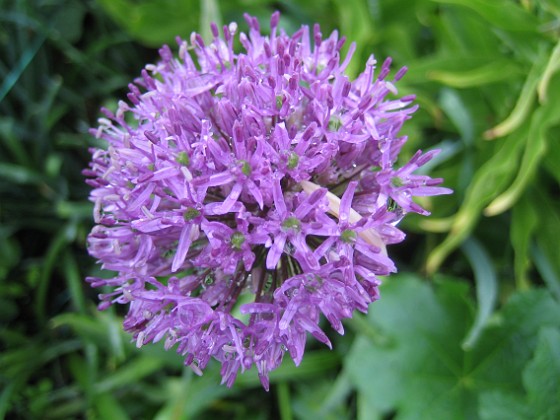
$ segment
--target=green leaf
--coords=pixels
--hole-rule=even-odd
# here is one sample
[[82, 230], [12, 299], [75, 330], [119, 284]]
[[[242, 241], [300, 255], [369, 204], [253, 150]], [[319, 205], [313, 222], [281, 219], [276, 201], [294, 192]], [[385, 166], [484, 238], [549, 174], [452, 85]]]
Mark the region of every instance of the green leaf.
[[117, 360], [124, 360], [125, 356], [125, 340], [130, 338], [122, 329], [122, 320], [112, 315], [108, 312], [95, 312], [95, 317], [88, 314], [64, 313], [59, 315], [51, 319], [50, 324], [52, 328], [58, 328], [63, 326], [67, 326], [73, 329], [76, 335], [80, 336], [86, 342], [95, 344], [96, 347], [105, 349]]
[[516, 201], [523, 192], [531, 180], [540, 165], [547, 149], [547, 135], [548, 131], [551, 127], [560, 123], [560, 112], [558, 112], [560, 105], [560, 78], [555, 78], [551, 86], [557, 86], [552, 91], [547, 102], [532, 114], [529, 132], [522, 160], [516, 177], [508, 189], [493, 200], [485, 210], [485, 214], [491, 216], [498, 214], [510, 208]]
[[489, 391], [481, 395], [480, 402], [479, 415], [482, 420], [501, 420], [505, 419], [512, 420], [531, 420], [530, 411], [527, 407], [521, 395], [499, 391]]
[[163, 360], [146, 355], [142, 355], [129, 361], [118, 370], [98, 382], [95, 386], [96, 391], [100, 393], [109, 392], [113, 392], [119, 388], [129, 386], [158, 371], [164, 366]]
[[513, 208], [512, 215], [512, 220], [510, 230], [510, 238], [514, 251], [514, 266], [517, 288], [528, 288], [530, 282], [527, 274], [531, 264], [529, 255], [531, 240], [538, 223], [538, 211], [533, 200], [525, 194], [517, 203]]
[[504, 80], [513, 76], [517, 73], [517, 66], [509, 60], [501, 60], [492, 62], [471, 70], [453, 72], [441, 70], [435, 70], [428, 72], [427, 77], [431, 80], [436, 81], [448, 86], [459, 88], [466, 88], [480, 86]]
[[[362, 54], [372, 36], [371, 28], [373, 24], [371, 16], [364, 1], [358, 0], [334, 0], [337, 7], [340, 28], [341, 32], [349, 39], [348, 45], [352, 42], [356, 42], [355, 58], [362, 57]], [[350, 63], [345, 73], [352, 78], [363, 69], [363, 63], [359, 60], [354, 59]]]
[[553, 263], [549, 260], [545, 254], [540, 248], [540, 246], [535, 244], [531, 249], [531, 255], [536, 268], [550, 291], [556, 298], [556, 299], [560, 301], [560, 277], [555, 271]]
[[534, 418], [553, 419], [560, 418], [560, 330], [551, 328], [543, 328], [540, 333], [537, 348], [534, 359], [530, 362], [524, 372], [523, 376], [524, 384], [528, 392], [529, 402], [534, 414]]
[[526, 79], [515, 106], [510, 115], [503, 121], [496, 126], [484, 133], [485, 139], [492, 139], [506, 135], [517, 129], [530, 115], [536, 94], [537, 85], [542, 76], [546, 62], [546, 56], [540, 53], [540, 56], [533, 65]]
[[467, 285], [448, 279], [443, 279], [434, 287], [411, 275], [398, 275], [382, 286], [382, 299], [371, 307], [369, 318], [379, 324], [392, 339], [395, 345], [379, 346], [362, 337], [357, 340], [345, 360], [345, 367], [354, 385], [372, 404], [385, 412], [397, 410], [396, 419], [476, 418], [478, 397], [481, 392], [495, 390], [518, 391], [522, 389], [521, 371], [533, 353], [538, 329], [542, 326], [560, 326], [560, 306], [546, 291], [534, 291], [515, 294], [502, 309], [495, 325], [487, 326], [471, 351], [464, 351], [461, 347], [462, 340], [472, 322], [472, 304], [467, 296]]
[[484, 207], [505, 188], [508, 183], [515, 175], [518, 169], [517, 158], [526, 138], [528, 129], [524, 128], [507, 137], [495, 153], [478, 169], [469, 185], [465, 198], [453, 220], [450, 233], [429, 255], [426, 265], [426, 271], [433, 274], [448, 255], [462, 243], [474, 229]]
[[39, 185], [44, 183], [44, 177], [38, 172], [34, 170], [21, 166], [15, 164], [7, 163], [0, 163], [0, 178], [8, 182], [24, 185]]
[[548, 419], [552, 420], [560, 417], [560, 332], [557, 328], [543, 327], [540, 331], [534, 357], [526, 366], [523, 372], [523, 382], [527, 395], [501, 391], [486, 392], [481, 395], [480, 412], [481, 418], [485, 420], [518, 419]]
[[199, 31], [200, 1], [192, 0], [175, 1], [171, 0], [146, 0], [139, 2], [132, 0], [99, 0], [100, 5], [104, 8], [107, 13], [133, 37], [148, 46], [158, 47], [165, 43], [174, 43], [176, 35], [186, 39], [192, 31]]
[[550, 58], [539, 82], [537, 90], [540, 102], [543, 103], [547, 101], [548, 90], [550, 81], [552, 77], [560, 68], [560, 40], [559, 40], [552, 52]]
[[514, 31], [529, 31], [536, 32], [537, 28], [537, 20], [534, 15], [529, 13], [514, 2], [510, 0], [494, 0], [490, 1], [484, 0], [431, 0], [440, 3], [458, 5], [472, 9], [491, 24], [499, 28]]
[[280, 417], [283, 420], [293, 420], [293, 413], [291, 405], [291, 400], [289, 384], [284, 381], [278, 383], [277, 388], [277, 395]]
[[126, 413], [124, 409], [116, 398], [112, 394], [108, 393], [104, 393], [96, 396], [94, 404], [98, 413], [101, 418], [107, 419], [122, 420], [126, 420], [130, 418]]
[[81, 37], [84, 27], [83, 22], [86, 11], [86, 7], [81, 2], [68, 2], [56, 12], [52, 21], [53, 29], [59, 33], [57, 34], [70, 43], [75, 43]]
[[440, 98], [440, 103], [441, 107], [458, 130], [465, 144], [470, 145], [472, 144], [474, 135], [473, 130], [474, 124], [469, 110], [465, 105], [460, 97], [455, 90], [446, 88], [441, 91]]
[[538, 226], [535, 232], [537, 248], [541, 253], [542, 258], [536, 258], [535, 262], [545, 282], [551, 291], [560, 299], [560, 258], [558, 258], [558, 238], [560, 238], [560, 209], [556, 200], [544, 188], [540, 187], [535, 189], [535, 193], [532, 198], [538, 213]]
[[463, 244], [462, 249], [467, 257], [474, 273], [476, 288], [476, 293], [478, 306], [475, 320], [468, 334], [462, 344], [463, 350], [468, 350], [474, 347], [483, 329], [491, 315], [495, 305], [498, 292], [498, 287], [496, 275], [492, 262], [488, 254], [482, 246], [475, 239], [469, 239]]

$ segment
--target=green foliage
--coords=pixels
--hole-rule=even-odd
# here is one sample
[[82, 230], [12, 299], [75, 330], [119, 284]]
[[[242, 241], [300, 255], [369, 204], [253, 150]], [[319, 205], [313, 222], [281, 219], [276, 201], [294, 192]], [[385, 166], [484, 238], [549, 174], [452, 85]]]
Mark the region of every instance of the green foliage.
[[[478, 342], [466, 351], [461, 344], [473, 319], [473, 302], [469, 299], [466, 284], [456, 279], [438, 278], [434, 287], [411, 275], [394, 276], [382, 289], [383, 299], [371, 309], [368, 318], [371, 324], [388, 339], [383, 345], [363, 337], [356, 341], [344, 365], [359, 392], [364, 394], [370, 405], [383, 413], [398, 410], [397, 419], [476, 418], [479, 396], [520, 392], [524, 383], [529, 392], [529, 404], [538, 405], [538, 410], [557, 407], [557, 377], [558, 360], [550, 361], [559, 355], [558, 342], [552, 342], [551, 333], [557, 340], [560, 329], [560, 305], [548, 293], [541, 291], [520, 292], [512, 296], [502, 309], [494, 315], [495, 321], [484, 329]], [[551, 363], [551, 371], [542, 376], [545, 363]], [[536, 395], [530, 393], [538, 389], [544, 392]], [[536, 358], [528, 364], [534, 353]], [[526, 366], [523, 377], [520, 372]], [[481, 411], [486, 409], [483, 401]]]
[[526, 395], [511, 392], [495, 391], [483, 393], [481, 397], [480, 412], [482, 419], [486, 420], [507, 418], [516, 419], [557, 419], [560, 415], [560, 365], [558, 356], [560, 352], [560, 331], [556, 328], [544, 328], [540, 330], [534, 358], [527, 364], [523, 372], [523, 383], [526, 391]]
[[[167, 0], [0, 0], [0, 325], [0, 418], [128, 418], [349, 419], [406, 418], [555, 419], [560, 416], [560, 304], [560, 195], [560, 75], [560, 8], [556, 0], [290, 0], [279, 2], [264, 0], [171, 1]], [[369, 316], [357, 315], [346, 323], [346, 336], [332, 336], [334, 352], [313, 344], [298, 368], [288, 361], [271, 376], [271, 393], [262, 391], [255, 371], [244, 372], [231, 390], [220, 385], [219, 367], [214, 363], [201, 378], [182, 366], [182, 358], [156, 344], [137, 349], [122, 331], [122, 313], [96, 311], [97, 296], [82, 279], [97, 272], [85, 249], [85, 238], [91, 226], [91, 206], [87, 200], [88, 189], [80, 173], [89, 159], [87, 147], [96, 144], [86, 131], [97, 122], [99, 106], [113, 107], [145, 64], [157, 61], [157, 47], [198, 30], [208, 40], [210, 21], [223, 25], [236, 20], [245, 31], [244, 11], [260, 18], [264, 29], [273, 10], [282, 11], [281, 25], [290, 33], [303, 24], [320, 23], [324, 35], [335, 29], [358, 45], [348, 73], [355, 77], [373, 52], [378, 62], [391, 55], [395, 69], [406, 64], [410, 71], [397, 85], [401, 94], [416, 94], [420, 110], [404, 126], [409, 139], [403, 154], [406, 159], [418, 149], [443, 149], [425, 171], [442, 177], [455, 194], [421, 202], [434, 213], [432, 218], [409, 217], [403, 223], [410, 240], [389, 250], [403, 274], [385, 280], [380, 301], [372, 305]], [[422, 271], [429, 277], [425, 280], [412, 273]]]

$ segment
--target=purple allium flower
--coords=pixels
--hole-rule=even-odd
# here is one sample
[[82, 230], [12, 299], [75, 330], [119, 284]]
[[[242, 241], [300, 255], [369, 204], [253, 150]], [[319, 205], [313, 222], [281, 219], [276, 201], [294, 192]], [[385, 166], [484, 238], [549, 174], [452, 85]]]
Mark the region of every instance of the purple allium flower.
[[369, 304], [378, 299], [379, 277], [397, 271], [386, 250], [386, 245], [402, 241], [405, 235], [394, 226], [408, 212], [427, 214], [411, 197], [447, 194], [452, 191], [438, 186], [443, 180], [411, 174], [436, 153], [417, 153], [405, 166], [393, 167], [406, 138], [398, 135], [400, 128], [416, 109], [412, 96], [389, 100], [396, 91], [393, 83], [405, 75], [405, 67], [388, 80], [390, 60], [385, 61], [375, 76], [377, 61], [371, 56], [364, 71], [352, 82], [344, 73], [355, 46], [342, 61], [339, 53], [344, 42], [335, 31], [324, 40], [317, 24], [310, 30], [306, 25], [291, 36], [278, 29], [279, 13], [272, 14], [270, 36], [262, 36], [256, 18], [245, 16], [251, 31], [238, 35], [245, 52], [234, 53], [235, 22], [223, 28], [223, 39], [214, 24], [212, 42], [207, 46], [198, 34], [191, 35], [190, 42], [179, 40], [179, 59], [175, 59], [167, 45], [160, 50], [162, 61], [143, 70], [142, 77], [129, 86], [128, 103], [120, 102], [116, 114], [103, 110], [107, 117], [93, 133], [108, 143], [108, 150], [94, 149], [90, 169], [85, 171], [90, 185], [96, 224], [88, 238], [89, 253], [101, 262], [103, 268], [118, 273], [111, 279], [89, 278], [93, 287], [108, 286], [113, 292], [101, 295], [103, 309], [114, 303], [130, 305], [123, 327], [134, 335], [138, 346], [164, 339], [166, 349], [175, 346], [195, 372], [201, 373], [212, 357], [221, 363], [223, 382], [231, 387], [238, 373], [256, 365], [263, 387], [269, 389], [268, 373], [279, 366], [286, 351], [298, 365], [303, 357], [307, 333], [331, 348], [330, 340], [318, 324], [322, 313], [336, 332], [343, 333], [342, 319], [351, 317], [354, 310], [366, 312]]

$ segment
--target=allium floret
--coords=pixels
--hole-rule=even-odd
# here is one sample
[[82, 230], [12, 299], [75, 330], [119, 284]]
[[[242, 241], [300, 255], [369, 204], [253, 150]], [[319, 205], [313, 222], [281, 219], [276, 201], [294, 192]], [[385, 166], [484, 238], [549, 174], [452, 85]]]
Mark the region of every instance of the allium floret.
[[[237, 24], [224, 25], [222, 38], [216, 25], [212, 25], [213, 40], [207, 46], [200, 35], [193, 34], [189, 41], [179, 40], [179, 58], [174, 58], [169, 46], [160, 50], [161, 62], [146, 66], [140, 79], [129, 85], [128, 103], [121, 101], [115, 114], [107, 110], [93, 134], [108, 143], [107, 149], [93, 149], [90, 169], [84, 171], [92, 188], [95, 225], [88, 239], [89, 252], [102, 263], [103, 269], [117, 272], [111, 279], [89, 278], [93, 287], [108, 286], [111, 292], [101, 295], [101, 310], [115, 303], [129, 305], [123, 327], [133, 335], [138, 346], [163, 340], [167, 349], [173, 347], [185, 357], [185, 363], [200, 374], [212, 358], [221, 362], [223, 382], [231, 386], [239, 372], [256, 366], [264, 388], [269, 389], [268, 373], [278, 367], [287, 351], [297, 365], [302, 361], [308, 333], [331, 348], [331, 342], [319, 324], [322, 315], [336, 332], [344, 333], [342, 321], [356, 310], [367, 312], [368, 305], [379, 298], [379, 277], [396, 271], [385, 245], [403, 241], [404, 235], [395, 225], [407, 212], [429, 214], [411, 198], [451, 193], [438, 185], [443, 180], [412, 174], [437, 152], [418, 153], [401, 168], [394, 165], [406, 138], [397, 133], [416, 108], [413, 95], [395, 99], [395, 82], [405, 74], [405, 67], [389, 79], [390, 59], [377, 68], [377, 61], [371, 55], [363, 72], [353, 81], [344, 72], [355, 49], [353, 43], [343, 61], [340, 54], [344, 41], [336, 31], [324, 39], [318, 26], [302, 28], [290, 36], [278, 28], [279, 13], [272, 14], [270, 36], [261, 35], [257, 18], [246, 16], [250, 34], [240, 33], [238, 37], [244, 52], [234, 52]], [[239, 304], [240, 295], [253, 295], [253, 303]], [[244, 320], [233, 317], [239, 311]]]

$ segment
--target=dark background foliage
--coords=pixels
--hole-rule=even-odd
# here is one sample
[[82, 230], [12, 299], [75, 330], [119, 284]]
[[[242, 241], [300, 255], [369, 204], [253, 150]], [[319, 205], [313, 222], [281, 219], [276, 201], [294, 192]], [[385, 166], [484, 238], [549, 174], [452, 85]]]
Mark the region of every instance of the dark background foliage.
[[[184, 418], [298, 418], [555, 419], [560, 417], [560, 255], [557, 248], [560, 235], [560, 77], [560, 5], [557, 0], [334, 0], [273, 2], [262, 0], [204, 1], [138, 0], [0, 0], [0, 389], [0, 417], [23, 418], [179, 419]], [[157, 47], [196, 30], [208, 37], [208, 22], [242, 22], [243, 11], [258, 16], [264, 29], [273, 10], [282, 11], [281, 25], [290, 33], [303, 24], [321, 23], [324, 35], [335, 28], [359, 45], [349, 72], [356, 76], [372, 52], [381, 60], [391, 55], [397, 68], [406, 64], [410, 72], [398, 85], [401, 95], [415, 93], [421, 108], [405, 128], [410, 139], [403, 153], [404, 160], [418, 149], [442, 148], [442, 152], [427, 171], [443, 178], [456, 194], [422, 202], [434, 212], [432, 218], [410, 217], [401, 225], [408, 233], [407, 241], [390, 249], [402, 273], [385, 280], [382, 300], [374, 304], [367, 316], [359, 314], [347, 322], [345, 336], [330, 335], [336, 347], [332, 352], [311, 342], [300, 368], [287, 361], [273, 374], [270, 394], [261, 390], [255, 372], [245, 372], [231, 389], [219, 385], [219, 367], [215, 364], [200, 378], [182, 366], [181, 358], [152, 344], [138, 351], [122, 331], [120, 310], [96, 311], [97, 296], [82, 279], [99, 270], [85, 250], [85, 238], [92, 225], [91, 206], [81, 172], [89, 160], [88, 147], [98, 144], [86, 131], [96, 124], [100, 106], [114, 107], [145, 64], [157, 61]]]

